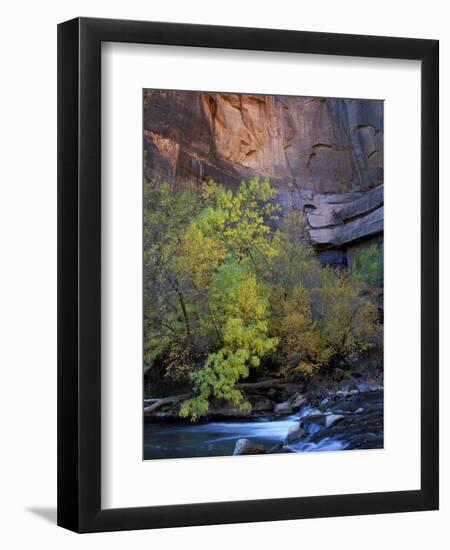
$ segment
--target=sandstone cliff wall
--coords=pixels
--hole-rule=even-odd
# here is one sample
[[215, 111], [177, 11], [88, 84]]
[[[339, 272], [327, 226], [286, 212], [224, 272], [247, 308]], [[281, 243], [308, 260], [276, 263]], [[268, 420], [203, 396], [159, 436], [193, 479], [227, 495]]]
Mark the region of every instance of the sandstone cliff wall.
[[210, 179], [232, 187], [255, 175], [269, 179], [278, 190], [281, 202], [286, 205], [293, 203], [305, 211], [309, 222], [311, 239], [321, 249], [343, 249], [355, 242], [383, 233], [383, 101], [219, 93], [146, 90], [144, 94], [144, 147], [146, 154], [146, 176], [151, 179], [171, 181], [176, 187], [189, 183], [199, 184]]

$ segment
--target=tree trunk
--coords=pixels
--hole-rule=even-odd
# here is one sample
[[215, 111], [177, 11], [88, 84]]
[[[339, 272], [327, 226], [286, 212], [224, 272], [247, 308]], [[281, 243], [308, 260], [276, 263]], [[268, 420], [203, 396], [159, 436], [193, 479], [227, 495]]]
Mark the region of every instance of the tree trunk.
[[186, 333], [189, 338], [190, 335], [190, 325], [184, 300], [183, 296], [181, 292], [178, 287], [179, 286], [175, 286], [175, 290], [178, 296], [182, 310], [186, 328]]

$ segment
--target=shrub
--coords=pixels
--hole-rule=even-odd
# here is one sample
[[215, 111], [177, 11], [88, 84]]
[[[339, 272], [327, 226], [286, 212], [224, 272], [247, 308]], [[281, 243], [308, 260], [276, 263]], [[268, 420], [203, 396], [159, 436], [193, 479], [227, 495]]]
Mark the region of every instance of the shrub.
[[352, 262], [351, 270], [355, 275], [359, 281], [372, 285], [381, 285], [383, 280], [383, 249], [375, 245], [372, 245], [368, 247], [355, 252]]

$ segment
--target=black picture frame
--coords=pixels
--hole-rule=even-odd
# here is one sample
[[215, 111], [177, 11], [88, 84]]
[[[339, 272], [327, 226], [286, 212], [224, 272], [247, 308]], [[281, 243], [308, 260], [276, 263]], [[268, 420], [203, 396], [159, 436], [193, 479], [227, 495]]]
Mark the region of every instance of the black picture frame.
[[[383, 37], [247, 28], [85, 18], [78, 18], [58, 25], [58, 525], [77, 532], [89, 532], [262, 521], [430, 510], [438, 509], [439, 474], [438, 421], [438, 187], [439, 137], [438, 88], [439, 44], [437, 40]], [[176, 505], [101, 510], [101, 75], [101, 45], [103, 41], [134, 43], [402, 59], [421, 60], [421, 490]]]

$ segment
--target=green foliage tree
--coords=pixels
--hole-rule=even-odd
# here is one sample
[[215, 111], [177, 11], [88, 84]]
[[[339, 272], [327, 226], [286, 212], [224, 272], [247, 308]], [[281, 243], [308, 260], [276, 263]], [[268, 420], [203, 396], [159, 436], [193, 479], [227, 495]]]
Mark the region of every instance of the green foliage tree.
[[353, 256], [351, 270], [359, 281], [371, 285], [379, 285], [382, 283], [383, 275], [383, 249], [375, 245], [370, 246], [357, 251]]
[[[179, 278], [174, 261], [181, 242], [192, 218], [197, 216], [202, 207], [201, 196], [190, 189], [175, 192], [168, 183], [155, 184], [146, 180], [144, 184], [144, 310], [144, 328], [146, 336], [144, 344], [144, 362], [146, 370], [150, 369], [162, 356], [169, 367], [168, 373], [176, 373], [175, 378], [182, 379], [181, 372], [192, 367], [192, 363], [184, 370], [181, 365], [188, 366], [187, 359], [198, 355], [193, 344], [197, 304], [191, 293], [186, 280]], [[177, 357], [183, 357], [183, 361], [177, 362]], [[179, 355], [176, 350], [185, 350]]]
[[202, 368], [192, 372], [191, 377], [196, 396], [182, 405], [181, 415], [196, 419], [207, 412], [210, 398], [224, 399], [244, 407], [249, 405], [242, 402], [242, 394], [234, 387], [237, 381], [248, 376], [250, 367], [257, 367], [265, 354], [275, 348], [278, 339], [268, 337], [268, 302], [269, 290], [257, 277], [258, 269], [278, 253], [269, 239], [271, 230], [269, 223], [275, 220], [280, 207], [273, 202], [276, 192], [267, 181], [262, 183], [256, 177], [247, 184], [243, 182], [237, 191], [233, 192], [211, 182], [204, 189], [203, 198], [207, 204], [190, 226], [178, 251], [178, 270], [191, 278], [205, 300], [207, 313], [203, 318], [205, 332], [213, 327], [220, 348], [209, 354]]
[[276, 231], [272, 243], [275, 252], [272, 256], [268, 272], [268, 277], [271, 285], [284, 289], [286, 295], [290, 295], [299, 284], [308, 287], [314, 286], [321, 274], [321, 266], [310, 243], [305, 219], [302, 212], [295, 208], [291, 208], [286, 214], [280, 228]]
[[380, 325], [378, 321], [378, 311], [375, 303], [363, 295], [361, 284], [354, 275], [343, 269], [334, 270], [330, 268], [323, 268], [323, 278], [320, 286], [312, 290], [311, 294], [315, 309], [315, 316], [317, 325], [320, 331], [323, 347], [329, 349], [329, 361], [332, 366], [357, 354], [363, 353], [375, 345], [380, 335]]
[[184, 402], [181, 408], [181, 416], [189, 416], [194, 420], [207, 412], [210, 398], [224, 399], [245, 409], [250, 406], [243, 401], [243, 395], [235, 386], [237, 381], [248, 376], [250, 367], [259, 367], [261, 358], [267, 353], [274, 350], [278, 342], [277, 338], [268, 336], [268, 290], [258, 282], [256, 276], [245, 263], [241, 263], [235, 258], [229, 258], [219, 269], [214, 276], [210, 290], [210, 302], [215, 321], [219, 327], [221, 346], [218, 351], [209, 355], [203, 368], [190, 375], [196, 392], [196, 397]]
[[230, 190], [211, 182], [206, 186], [203, 195], [204, 199], [209, 202], [210, 206], [204, 209], [195, 222], [201, 232], [207, 237], [216, 239], [222, 243], [228, 253], [233, 253], [238, 261], [245, 259], [249, 260], [256, 266], [258, 262], [267, 260], [277, 254], [271, 243], [271, 232], [270, 223], [278, 219], [280, 207], [274, 200], [276, 196], [276, 190], [266, 181], [261, 183], [258, 178], [252, 178], [249, 183], [242, 182], [238, 190], [234, 192]]

